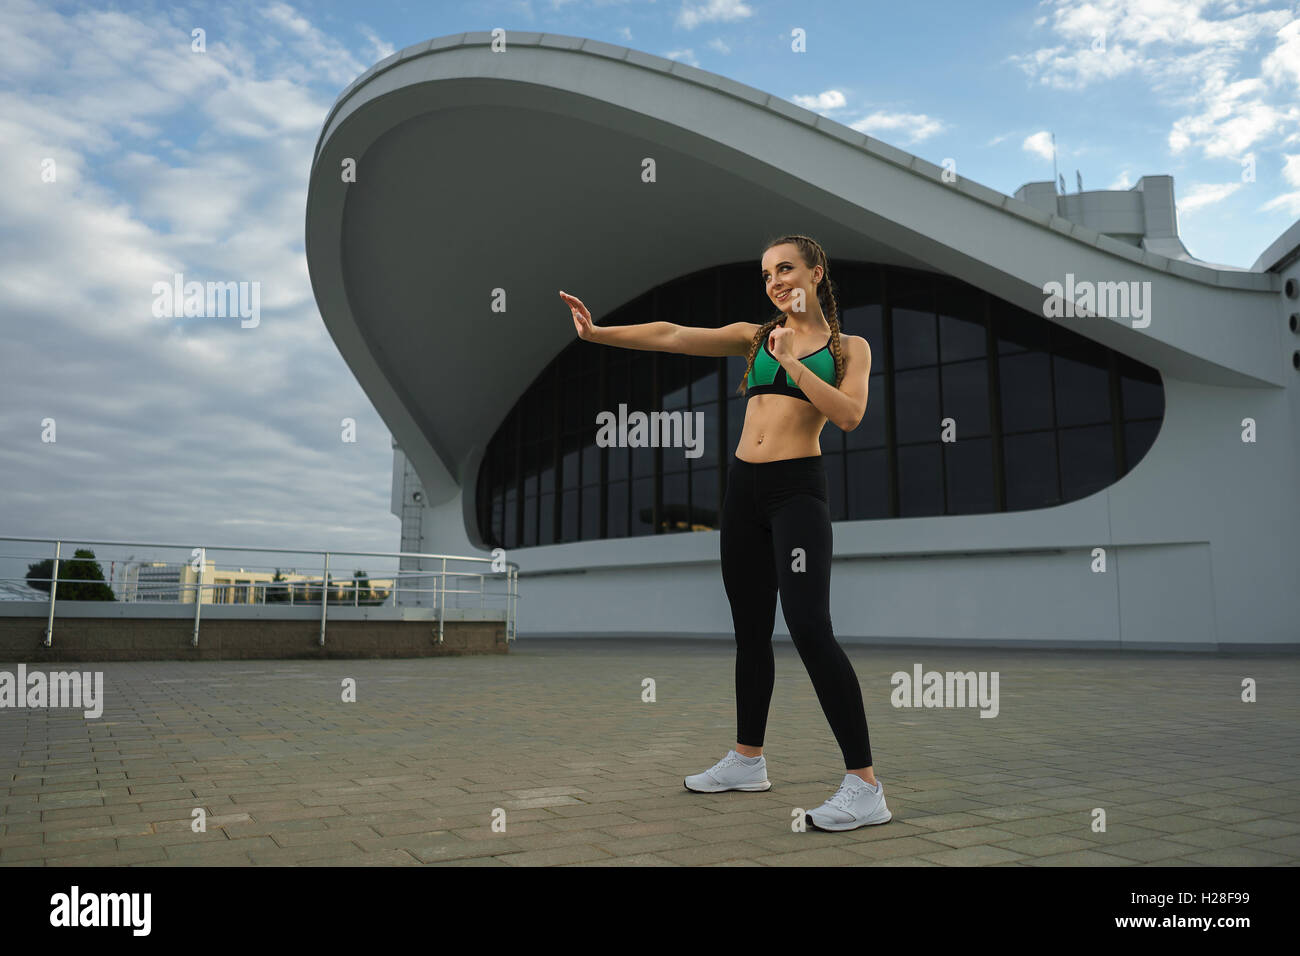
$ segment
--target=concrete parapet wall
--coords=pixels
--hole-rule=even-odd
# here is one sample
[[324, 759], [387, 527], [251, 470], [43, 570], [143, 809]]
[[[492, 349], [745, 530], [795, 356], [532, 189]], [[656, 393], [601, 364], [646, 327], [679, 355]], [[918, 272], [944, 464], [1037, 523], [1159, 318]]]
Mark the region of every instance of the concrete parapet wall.
[[198, 647], [192, 646], [193, 622], [174, 618], [100, 618], [80, 617], [56, 620], [52, 646], [44, 647], [46, 617], [0, 616], [0, 660], [28, 662], [61, 661], [389, 658], [508, 653], [504, 621], [447, 620], [444, 625], [443, 642], [439, 644], [437, 620], [331, 620], [326, 627], [325, 645], [320, 646], [320, 621], [224, 619], [202, 621]]

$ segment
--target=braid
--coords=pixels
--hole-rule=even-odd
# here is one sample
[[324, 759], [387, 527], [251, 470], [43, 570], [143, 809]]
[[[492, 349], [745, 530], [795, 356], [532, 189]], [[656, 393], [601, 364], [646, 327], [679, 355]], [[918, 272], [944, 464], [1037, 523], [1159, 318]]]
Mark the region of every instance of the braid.
[[[831, 329], [831, 349], [834, 362], [836, 388], [843, 379], [844, 363], [841, 347], [837, 298], [829, 274], [828, 260], [822, 247], [811, 237], [799, 235], [788, 235], [769, 241], [762, 251], [766, 251], [774, 246], [789, 243], [797, 245], [808, 268], [823, 267], [823, 277], [816, 290], [819, 305]], [[775, 326], [785, 320], [785, 314], [779, 310], [757, 332], [748, 350], [746, 371], [736, 392], [745, 394], [757, 351]]]
[[[838, 387], [842, 381], [844, 369], [844, 361], [841, 350], [840, 334], [841, 330], [838, 318], [838, 304], [828, 274], [818, 288], [820, 305], [831, 329], [831, 349], [834, 360], [835, 386]], [[821, 294], [825, 289], [825, 297]]]

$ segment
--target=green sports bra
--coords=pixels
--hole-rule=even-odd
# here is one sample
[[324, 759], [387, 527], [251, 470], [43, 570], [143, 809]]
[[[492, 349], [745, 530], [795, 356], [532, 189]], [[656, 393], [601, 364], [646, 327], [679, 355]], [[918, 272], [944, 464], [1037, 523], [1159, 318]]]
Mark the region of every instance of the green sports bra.
[[[797, 387], [789, 373], [777, 374], [783, 370], [778, 360], [771, 354], [766, 340], [755, 356], [754, 363], [747, 381], [747, 398], [756, 394], [781, 394], [811, 402], [809, 398]], [[835, 385], [835, 366], [834, 357], [830, 349], [831, 337], [827, 343], [814, 353], [799, 358], [811, 372], [830, 384]]]

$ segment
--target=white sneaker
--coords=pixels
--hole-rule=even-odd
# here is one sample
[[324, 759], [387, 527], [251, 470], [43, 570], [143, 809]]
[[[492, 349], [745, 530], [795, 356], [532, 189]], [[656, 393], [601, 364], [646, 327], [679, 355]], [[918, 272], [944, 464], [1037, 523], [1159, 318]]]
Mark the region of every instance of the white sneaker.
[[883, 824], [892, 820], [892, 813], [886, 806], [882, 784], [877, 780], [878, 793], [856, 774], [846, 773], [843, 782], [835, 795], [820, 807], [805, 813], [805, 819], [808, 824], [820, 830], [835, 831], [851, 830], [863, 826]]
[[725, 757], [707, 771], [683, 778], [686, 789], [695, 792], [719, 792], [731, 790], [754, 791], [768, 791], [771, 786], [766, 774], [765, 756], [760, 755], [754, 764], [745, 764], [735, 750], [730, 750]]

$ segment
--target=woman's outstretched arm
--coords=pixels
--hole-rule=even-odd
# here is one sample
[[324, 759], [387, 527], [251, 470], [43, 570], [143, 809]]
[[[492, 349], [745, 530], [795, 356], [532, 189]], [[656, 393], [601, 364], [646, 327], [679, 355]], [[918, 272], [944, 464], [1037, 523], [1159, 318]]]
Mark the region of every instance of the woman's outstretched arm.
[[758, 327], [754, 323], [738, 322], [719, 328], [702, 328], [659, 321], [623, 326], [597, 327], [585, 305], [576, 297], [561, 291], [559, 296], [570, 306], [578, 336], [586, 341], [632, 349], [668, 352], [710, 357], [746, 354]]

